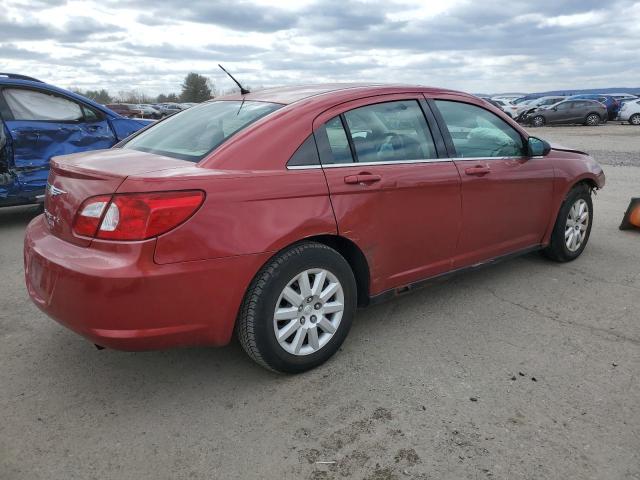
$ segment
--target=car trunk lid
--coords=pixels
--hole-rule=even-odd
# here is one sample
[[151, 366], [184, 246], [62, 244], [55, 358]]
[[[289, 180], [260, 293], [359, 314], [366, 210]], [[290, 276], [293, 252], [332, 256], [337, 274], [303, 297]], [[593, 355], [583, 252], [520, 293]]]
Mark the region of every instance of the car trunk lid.
[[95, 196], [113, 194], [127, 177], [164, 169], [188, 166], [192, 166], [191, 162], [164, 157], [160, 159], [158, 155], [133, 150], [111, 149], [51, 158], [50, 172], [45, 197], [45, 218], [51, 232], [60, 238], [80, 246], [90, 246], [91, 238], [76, 235], [73, 231], [73, 222], [79, 208], [86, 199]]

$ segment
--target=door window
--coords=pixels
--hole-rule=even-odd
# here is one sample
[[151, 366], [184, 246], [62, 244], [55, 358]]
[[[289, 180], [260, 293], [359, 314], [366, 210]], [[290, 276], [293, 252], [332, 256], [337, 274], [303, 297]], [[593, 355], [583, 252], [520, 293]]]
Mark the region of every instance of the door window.
[[453, 142], [457, 157], [462, 158], [493, 157], [517, 157], [525, 155], [524, 141], [519, 133], [502, 119], [490, 112], [477, 106], [461, 102], [436, 100], [436, 104], [444, 120]]
[[27, 89], [21, 89], [9, 88], [3, 90], [4, 97], [12, 114], [14, 120], [49, 121], [78, 121], [83, 119], [83, 114], [80, 105], [63, 97]]
[[413, 100], [407, 100], [373, 104], [348, 111], [344, 115], [351, 137], [358, 162], [391, 162], [437, 158], [435, 145], [423, 113], [417, 101]]
[[325, 124], [325, 128], [332, 156], [333, 163], [352, 163], [353, 159], [348, 139], [343, 126], [340, 115], [330, 120]]
[[557, 108], [559, 111], [564, 110], [568, 110], [574, 107], [575, 106], [575, 102], [572, 101], [568, 102], [558, 103]]

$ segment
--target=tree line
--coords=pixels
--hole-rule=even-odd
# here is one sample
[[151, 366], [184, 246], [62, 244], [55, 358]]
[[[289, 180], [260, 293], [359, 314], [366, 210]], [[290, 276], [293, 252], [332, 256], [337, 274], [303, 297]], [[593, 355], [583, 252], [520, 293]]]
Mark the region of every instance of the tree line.
[[72, 88], [73, 91], [86, 97], [91, 99], [100, 104], [119, 103], [145, 104], [190, 102], [199, 103], [215, 97], [217, 93], [214, 83], [208, 78], [191, 71], [185, 78], [182, 84], [180, 93], [163, 93], [156, 96], [150, 96], [139, 90], [122, 90], [113, 95], [105, 89], [95, 90], [83, 90], [76, 88]]

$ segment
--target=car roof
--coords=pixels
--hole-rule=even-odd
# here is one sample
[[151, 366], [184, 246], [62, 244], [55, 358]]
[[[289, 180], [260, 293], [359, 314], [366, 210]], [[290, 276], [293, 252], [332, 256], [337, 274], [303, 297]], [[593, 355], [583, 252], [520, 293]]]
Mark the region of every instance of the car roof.
[[313, 84], [277, 87], [261, 90], [244, 95], [238, 93], [217, 97], [212, 100], [239, 100], [271, 102], [287, 105], [303, 100], [308, 100], [316, 98], [320, 101], [329, 96], [344, 97], [345, 102], [351, 97], [355, 98], [369, 96], [408, 92], [441, 93], [453, 93], [471, 96], [471, 95], [451, 90], [414, 85], [406, 85], [343, 83], [330, 83], [328, 84]]

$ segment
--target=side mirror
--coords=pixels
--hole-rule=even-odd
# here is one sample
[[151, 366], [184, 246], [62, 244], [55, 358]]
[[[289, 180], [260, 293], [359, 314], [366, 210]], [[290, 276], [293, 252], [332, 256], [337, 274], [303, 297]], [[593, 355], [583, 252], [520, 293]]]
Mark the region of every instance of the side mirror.
[[552, 110], [554, 111], [558, 111], [558, 107], [553, 107]]
[[550, 152], [551, 148], [550, 144], [544, 140], [534, 137], [529, 137], [527, 143], [528, 157], [546, 156]]

